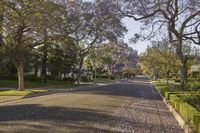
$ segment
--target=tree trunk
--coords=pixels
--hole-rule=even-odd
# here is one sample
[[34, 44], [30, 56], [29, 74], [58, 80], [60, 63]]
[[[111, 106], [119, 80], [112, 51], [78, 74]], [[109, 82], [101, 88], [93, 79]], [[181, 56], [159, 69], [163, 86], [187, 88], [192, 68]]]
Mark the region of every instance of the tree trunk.
[[24, 90], [24, 63], [23, 62], [19, 62], [16, 67], [17, 67], [18, 75], [18, 90], [20, 91]]
[[187, 59], [183, 58], [180, 58], [181, 64], [180, 72], [181, 82], [181, 86], [183, 90], [185, 87], [185, 85], [187, 81]]
[[85, 57], [81, 57], [81, 60], [79, 66], [78, 75], [77, 80], [77, 84], [80, 84], [82, 73], [82, 69], [84, 58]]
[[3, 23], [4, 19], [3, 12], [0, 12], [0, 47], [4, 44], [2, 32], [3, 28]]
[[171, 71], [167, 70], [166, 77], [167, 81], [167, 85], [169, 85], [169, 76], [170, 72]]
[[183, 55], [182, 46], [182, 41], [180, 38], [177, 45], [177, 51], [176, 51], [178, 56], [180, 60], [180, 66], [181, 64], [180, 68], [180, 72], [181, 84], [182, 89], [185, 89], [185, 85], [187, 81], [187, 60], [184, 54]]
[[39, 77], [37, 76], [38, 74], [38, 66], [39, 65], [35, 64], [34, 69], [34, 73], [35, 77]]
[[96, 82], [96, 75], [97, 75], [96, 71], [96, 67], [95, 66], [94, 77], [94, 82], [96, 85], [97, 80]]
[[47, 48], [46, 44], [44, 44], [43, 51], [42, 65], [42, 72], [41, 79], [42, 77], [42, 82], [45, 83], [47, 82], [47, 56], [48, 52], [47, 54]]

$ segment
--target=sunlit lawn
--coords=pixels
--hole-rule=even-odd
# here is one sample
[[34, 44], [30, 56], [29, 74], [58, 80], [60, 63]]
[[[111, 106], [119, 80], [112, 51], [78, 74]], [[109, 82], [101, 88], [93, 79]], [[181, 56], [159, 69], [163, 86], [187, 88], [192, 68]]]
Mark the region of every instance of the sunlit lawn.
[[14, 90], [7, 90], [5, 91], [0, 91], [0, 96], [25, 96], [38, 93], [44, 93], [49, 91], [46, 90], [26, 90], [22, 91]]

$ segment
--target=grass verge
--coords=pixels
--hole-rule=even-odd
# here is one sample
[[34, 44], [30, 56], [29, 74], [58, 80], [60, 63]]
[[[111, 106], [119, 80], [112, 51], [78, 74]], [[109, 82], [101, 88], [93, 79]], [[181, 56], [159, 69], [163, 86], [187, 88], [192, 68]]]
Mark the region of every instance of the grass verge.
[[45, 90], [26, 90], [22, 91], [14, 90], [8, 90], [4, 91], [0, 91], [0, 96], [25, 96], [34, 94], [39, 93], [45, 93], [49, 91]]
[[[46, 83], [38, 82], [34, 81], [36, 82], [25, 81], [25, 87], [26, 89], [33, 88], [38, 88], [43, 87], [54, 86], [68, 88], [73, 87], [77, 87], [81, 85], [78, 85], [64, 81], [57, 81], [51, 80]], [[15, 80], [0, 80], [0, 87], [5, 88], [17, 88], [18, 86], [18, 82]]]

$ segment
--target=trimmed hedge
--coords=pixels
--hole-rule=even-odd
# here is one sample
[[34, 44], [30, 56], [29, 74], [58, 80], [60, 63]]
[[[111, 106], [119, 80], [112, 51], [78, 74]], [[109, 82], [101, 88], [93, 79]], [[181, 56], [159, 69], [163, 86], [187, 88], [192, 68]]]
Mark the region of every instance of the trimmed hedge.
[[180, 91], [175, 92], [169, 91], [165, 91], [165, 95], [163, 96], [167, 99], [165, 100], [169, 100], [170, 99], [170, 95], [174, 94], [178, 94], [180, 96], [200, 96], [200, 93], [198, 92], [182, 92], [184, 91], [180, 92]]
[[[192, 124], [192, 126], [194, 126], [198, 131], [200, 133], [200, 113], [196, 108], [185, 102], [178, 96], [181, 94], [171, 94], [169, 100], [172, 105], [177, 112], [179, 112], [180, 115], [186, 120]], [[182, 93], [181, 96], [183, 96]]]
[[166, 85], [166, 83], [158, 82], [153, 82], [153, 83], [162, 95], [164, 96], [166, 91], [169, 91], [169, 86]]
[[[159, 92], [167, 99], [165, 100], [169, 100], [169, 101], [176, 111], [186, 120], [191, 123], [192, 126], [197, 129], [198, 133], [200, 133], [200, 113], [198, 109], [191, 105], [192, 104], [188, 102], [183, 99], [190, 97], [192, 98], [195, 96], [200, 96], [200, 91], [196, 91], [199, 90], [199, 83], [191, 83], [186, 85], [186, 88], [192, 88], [187, 90], [191, 90], [189, 91], [183, 91], [180, 86], [179, 84], [172, 84], [168, 85], [165, 83], [157, 81], [156, 82], [154, 81], [153, 83], [156, 87]], [[197, 88], [194, 88], [195, 87]]]
[[189, 88], [189, 90], [194, 91], [199, 91], [200, 89], [200, 82], [198, 81], [194, 81], [196, 82], [190, 82], [186, 84], [187, 88]]
[[167, 99], [165, 100], [169, 100], [170, 99], [170, 95], [179, 93], [181, 92], [176, 92], [166, 91], [164, 97]]

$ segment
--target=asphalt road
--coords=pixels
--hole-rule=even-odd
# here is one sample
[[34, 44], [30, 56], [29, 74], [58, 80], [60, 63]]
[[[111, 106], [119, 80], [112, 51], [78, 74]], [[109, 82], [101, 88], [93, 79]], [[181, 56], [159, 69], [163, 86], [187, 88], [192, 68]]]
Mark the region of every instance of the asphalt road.
[[104, 86], [98, 86], [87, 88], [74, 92], [67, 92], [57, 93], [39, 97], [27, 99], [20, 101], [3, 104], [0, 104], [0, 133], [39, 133], [179, 133], [183, 133], [183, 131], [175, 119], [169, 111], [154, 89], [150, 85], [149, 83], [141, 81], [133, 82], [121, 82]]

